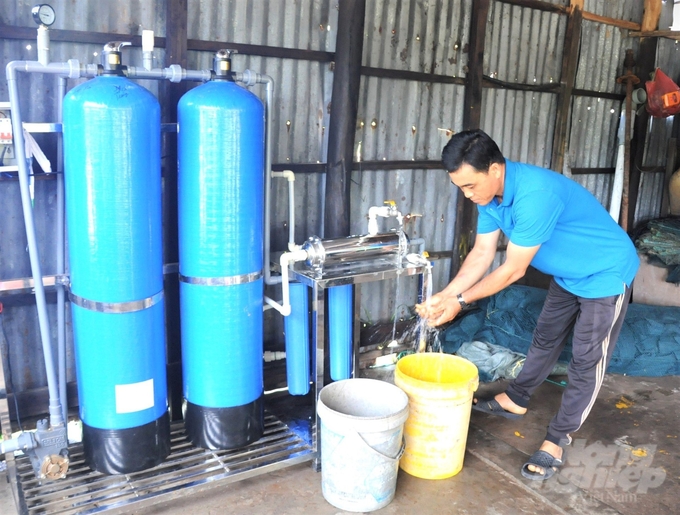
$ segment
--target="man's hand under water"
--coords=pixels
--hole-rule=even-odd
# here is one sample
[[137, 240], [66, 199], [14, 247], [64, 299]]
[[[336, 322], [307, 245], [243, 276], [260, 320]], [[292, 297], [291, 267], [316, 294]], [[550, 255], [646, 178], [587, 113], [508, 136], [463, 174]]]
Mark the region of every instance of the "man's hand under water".
[[422, 318], [426, 319], [429, 326], [434, 327], [439, 326], [454, 319], [461, 312], [461, 306], [455, 295], [451, 295], [442, 291], [432, 296], [430, 299], [423, 303], [415, 305], [416, 312]]

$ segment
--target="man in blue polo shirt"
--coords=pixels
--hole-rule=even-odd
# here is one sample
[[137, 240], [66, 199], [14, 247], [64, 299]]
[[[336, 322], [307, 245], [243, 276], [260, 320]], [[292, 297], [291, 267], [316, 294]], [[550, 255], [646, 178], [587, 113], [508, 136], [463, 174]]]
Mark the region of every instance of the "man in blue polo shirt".
[[[627, 234], [616, 224], [595, 197], [577, 183], [555, 172], [538, 167], [506, 160], [493, 140], [480, 129], [455, 134], [443, 150], [442, 161], [453, 183], [461, 189], [466, 197], [477, 204], [479, 214], [475, 244], [451, 283], [427, 302], [416, 307], [418, 313], [436, 327], [451, 320], [468, 304], [496, 293], [521, 278], [529, 265], [553, 277], [523, 369], [505, 392], [488, 399], [477, 399], [473, 409], [510, 418], [519, 418], [526, 412], [530, 396], [551, 372], [565, 344], [569, 332], [573, 329], [573, 357], [568, 368], [569, 380], [558, 411], [551, 421], [543, 444], [522, 467], [522, 475], [530, 479], [543, 480], [552, 476], [562, 463], [562, 447], [571, 441], [570, 434], [579, 429], [590, 412], [600, 388], [629, 303], [631, 287], [639, 262], [635, 248]], [[494, 259], [501, 231], [509, 238], [505, 263], [485, 276]]]

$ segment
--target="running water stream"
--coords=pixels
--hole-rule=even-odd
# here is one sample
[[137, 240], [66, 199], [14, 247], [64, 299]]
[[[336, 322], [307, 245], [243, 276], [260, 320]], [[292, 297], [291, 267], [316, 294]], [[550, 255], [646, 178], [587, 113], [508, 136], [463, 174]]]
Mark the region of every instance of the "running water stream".
[[[414, 344], [414, 352], [425, 352], [427, 349], [427, 344], [428, 338], [435, 329], [430, 327], [427, 322], [427, 319], [420, 317], [417, 326], [417, 338]], [[426, 302], [432, 297], [432, 264], [428, 261], [423, 275], [423, 279], [421, 299], [421, 304]]]

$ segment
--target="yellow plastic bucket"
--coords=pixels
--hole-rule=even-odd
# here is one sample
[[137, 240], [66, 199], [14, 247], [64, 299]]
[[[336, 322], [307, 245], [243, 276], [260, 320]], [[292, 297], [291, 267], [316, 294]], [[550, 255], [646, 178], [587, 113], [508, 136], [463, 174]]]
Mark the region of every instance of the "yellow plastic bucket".
[[405, 450], [399, 467], [413, 476], [426, 479], [444, 479], [455, 475], [462, 469], [473, 397], [479, 383], [477, 367], [466, 359], [448, 354], [432, 353], [419, 353], [406, 356], [397, 362], [395, 374], [395, 384], [407, 394], [409, 399], [409, 416], [404, 426]]

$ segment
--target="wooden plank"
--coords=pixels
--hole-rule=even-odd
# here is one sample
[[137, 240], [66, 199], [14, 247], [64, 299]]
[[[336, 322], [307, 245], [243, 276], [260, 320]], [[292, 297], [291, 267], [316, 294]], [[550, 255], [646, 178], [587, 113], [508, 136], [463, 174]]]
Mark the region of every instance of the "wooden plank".
[[615, 174], [615, 167], [601, 167], [599, 168], [570, 168], [569, 172], [573, 175], [578, 175], [599, 174]]
[[582, 11], [575, 6], [568, 18], [565, 40], [561, 76], [561, 84], [562, 90], [558, 96], [557, 108], [551, 162], [551, 168], [561, 174], [564, 166], [564, 157], [567, 149], [569, 124], [571, 111], [571, 104], [576, 75], [579, 54], [582, 23]]
[[370, 67], [361, 66], [361, 75], [381, 78], [385, 78], [401, 80], [406, 80], [422, 82], [452, 84], [465, 85], [465, 77], [455, 77], [443, 75], [420, 72]]
[[680, 40], [680, 31], [672, 31], [668, 30], [664, 31], [660, 31], [652, 30], [653, 31], [648, 31], [630, 32], [629, 35], [631, 37], [664, 37], [669, 39]]
[[552, 12], [563, 14], [568, 14], [569, 8], [565, 6], [554, 4], [539, 0], [498, 0], [499, 2], [517, 6], [530, 8], [543, 11]]
[[643, 17], [640, 30], [644, 32], [649, 31], [655, 31], [658, 27], [662, 9], [662, 0], [644, 0], [644, 4]]
[[326, 62], [330, 62], [334, 60], [334, 54], [330, 52], [268, 46], [229, 42], [211, 41], [188, 39], [187, 44], [188, 50], [197, 51], [206, 51], [215, 52], [225, 48], [237, 50], [239, 54], [252, 55], [267, 57]]
[[630, 30], [637, 31], [641, 30], [641, 24], [629, 21], [613, 18], [602, 16], [586, 11], [582, 11], [582, 17], [586, 20], [604, 24]]

